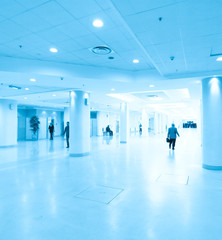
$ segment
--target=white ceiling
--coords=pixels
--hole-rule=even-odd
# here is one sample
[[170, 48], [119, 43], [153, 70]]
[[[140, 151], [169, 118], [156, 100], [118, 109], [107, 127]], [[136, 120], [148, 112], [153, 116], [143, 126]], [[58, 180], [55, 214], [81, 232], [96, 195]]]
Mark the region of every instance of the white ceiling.
[[[42, 101], [54, 104], [56, 98], [58, 102], [66, 102], [66, 97], [62, 100], [61, 96], [51, 99], [52, 92], [62, 91], [65, 95], [69, 89], [83, 89], [91, 92], [92, 101], [95, 105], [101, 102], [106, 105], [117, 104], [117, 101], [105, 95], [111, 93], [110, 89], [115, 88], [115, 93], [122, 93], [152, 91], [148, 86], [153, 83], [155, 87], [154, 91], [189, 88], [191, 99], [200, 99], [201, 91], [200, 85], [194, 82], [206, 76], [210, 76], [222, 74], [221, 67], [222, 62], [217, 62], [211, 55], [222, 53], [222, 26], [220, 21], [222, 6], [221, 0], [203, 0], [199, 1], [187, 0], [82, 0], [0, 0], [0, 84], [0, 97], [13, 97], [22, 103], [24, 98], [28, 94], [35, 104]], [[97, 46], [107, 46], [112, 49], [112, 53], [104, 56], [96, 55], [89, 50]], [[102, 19], [105, 25], [101, 28], [93, 28], [92, 21], [97, 18]], [[58, 48], [58, 53], [54, 54], [49, 51], [50, 46]], [[10, 89], [7, 85], [15, 85], [23, 88], [19, 90]], [[29, 78], [37, 78], [35, 83], [30, 83]], [[138, 64], [131, 62], [135, 58], [140, 60]], [[29, 87], [29, 92], [23, 89]], [[177, 101], [175, 96], [171, 101]], [[114, 59], [108, 59], [111, 55]]]

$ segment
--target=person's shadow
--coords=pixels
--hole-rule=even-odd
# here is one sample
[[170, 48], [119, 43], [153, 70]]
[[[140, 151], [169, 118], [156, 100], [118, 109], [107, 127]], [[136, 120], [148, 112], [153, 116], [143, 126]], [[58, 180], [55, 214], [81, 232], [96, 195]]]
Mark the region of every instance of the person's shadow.
[[50, 141], [49, 152], [53, 152], [54, 150], [54, 146], [53, 141]]
[[171, 160], [175, 160], [175, 155], [174, 150], [169, 150], [169, 154], [168, 159]]
[[103, 138], [105, 141], [108, 146], [110, 144], [112, 139], [113, 139], [113, 136], [104, 136]]

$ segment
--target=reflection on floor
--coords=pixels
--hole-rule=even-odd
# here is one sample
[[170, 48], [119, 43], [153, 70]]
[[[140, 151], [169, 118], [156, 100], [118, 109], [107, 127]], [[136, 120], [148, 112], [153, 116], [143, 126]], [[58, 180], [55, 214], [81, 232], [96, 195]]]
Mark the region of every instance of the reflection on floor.
[[69, 157], [64, 140], [59, 138], [53, 141], [47, 140], [36, 142], [20, 142], [17, 147], [0, 149], [0, 239], [5, 240], [139, 240], [155, 239], [160, 240], [194, 239], [201, 240], [221, 239], [222, 210], [221, 206], [222, 192], [222, 173], [218, 171], [209, 171], [201, 168], [201, 146], [200, 137], [197, 130], [191, 129], [180, 130], [181, 137], [177, 140], [175, 151], [169, 150], [164, 135], [148, 136], [130, 136], [128, 144], [120, 144], [118, 137], [97, 137], [91, 138], [91, 156], [76, 158]]

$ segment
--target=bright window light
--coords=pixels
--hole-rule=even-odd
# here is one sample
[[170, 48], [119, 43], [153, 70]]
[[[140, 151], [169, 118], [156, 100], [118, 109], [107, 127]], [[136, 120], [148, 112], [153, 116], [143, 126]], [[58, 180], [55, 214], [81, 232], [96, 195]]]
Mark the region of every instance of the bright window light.
[[161, 101], [162, 99], [163, 98], [157, 96], [155, 97], [149, 98], [153, 101]]
[[134, 99], [131, 95], [123, 94], [107, 94], [107, 96], [108, 96], [119, 99], [120, 100], [127, 102], [133, 102], [134, 100]]
[[222, 61], [222, 56], [221, 56], [217, 58], [216, 61]]
[[102, 25], [104, 25], [102, 20], [98, 19], [97, 19], [93, 21], [93, 26], [99, 28], [104, 26]]
[[32, 82], [36, 82], [36, 79], [32, 78], [29, 80]]
[[55, 48], [50, 48], [50, 51], [54, 53], [57, 53], [59, 51]]
[[133, 62], [134, 63], [139, 63], [139, 60], [138, 59], [134, 59]]

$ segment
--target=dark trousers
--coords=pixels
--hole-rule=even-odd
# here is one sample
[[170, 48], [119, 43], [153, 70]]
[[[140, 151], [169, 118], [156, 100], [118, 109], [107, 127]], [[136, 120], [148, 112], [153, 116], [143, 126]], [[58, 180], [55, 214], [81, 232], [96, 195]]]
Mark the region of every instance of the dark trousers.
[[53, 132], [50, 132], [50, 140], [53, 140]]
[[68, 149], [69, 147], [69, 137], [66, 137], [67, 147]]
[[175, 147], [176, 139], [170, 139], [169, 146], [170, 150], [171, 149], [171, 145], [172, 145], [172, 149], [176, 148]]

